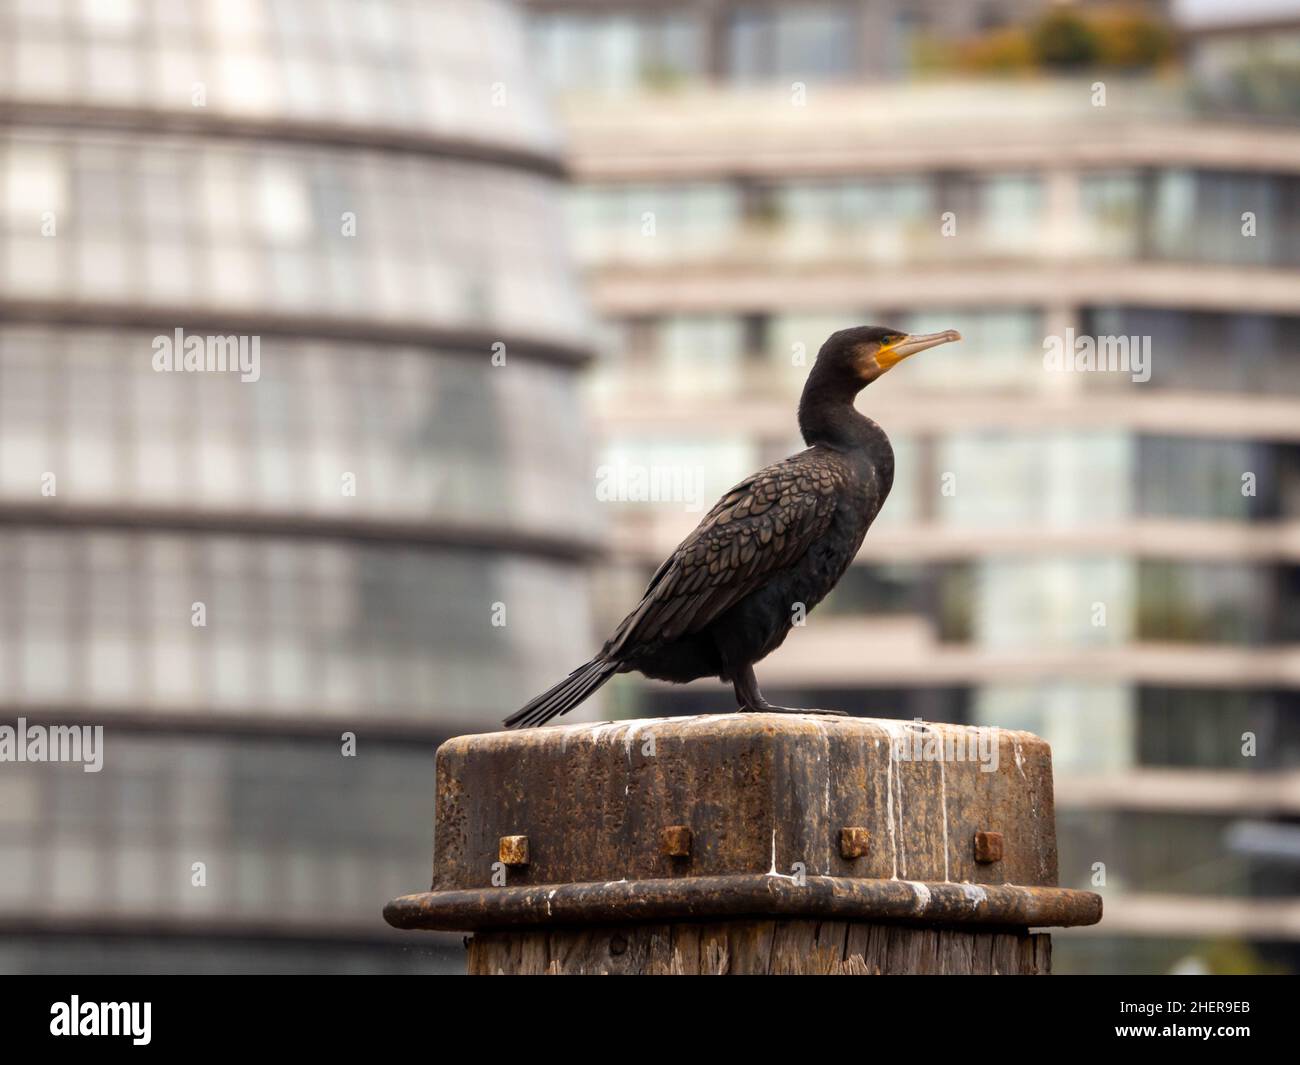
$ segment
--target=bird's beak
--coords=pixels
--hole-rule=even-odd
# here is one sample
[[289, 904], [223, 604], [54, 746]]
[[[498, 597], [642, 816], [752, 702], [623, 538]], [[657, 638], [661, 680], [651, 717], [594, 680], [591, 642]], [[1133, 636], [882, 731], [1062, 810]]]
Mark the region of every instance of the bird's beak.
[[960, 334], [954, 330], [946, 330], [941, 332], [929, 334], [909, 335], [893, 345], [878, 351], [877, 362], [883, 369], [888, 369], [912, 354], [943, 344], [961, 340]]

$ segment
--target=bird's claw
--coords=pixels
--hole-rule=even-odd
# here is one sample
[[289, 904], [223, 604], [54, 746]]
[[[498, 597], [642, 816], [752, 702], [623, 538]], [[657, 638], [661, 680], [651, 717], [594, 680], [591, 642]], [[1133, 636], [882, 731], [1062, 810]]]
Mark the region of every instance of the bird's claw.
[[847, 712], [840, 710], [830, 710], [814, 708], [794, 708], [768, 704], [757, 706], [744, 705], [739, 707], [739, 712], [796, 714], [809, 715], [848, 716]]

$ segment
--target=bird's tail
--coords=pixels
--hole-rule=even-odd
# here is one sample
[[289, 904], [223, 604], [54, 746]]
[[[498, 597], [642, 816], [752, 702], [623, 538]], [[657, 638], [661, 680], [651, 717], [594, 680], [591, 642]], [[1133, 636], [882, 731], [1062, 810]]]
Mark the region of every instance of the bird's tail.
[[504, 721], [506, 728], [532, 727], [541, 725], [555, 717], [566, 713], [581, 702], [610, 678], [619, 668], [619, 662], [595, 658], [574, 670], [569, 676], [545, 692], [532, 699], [523, 707]]

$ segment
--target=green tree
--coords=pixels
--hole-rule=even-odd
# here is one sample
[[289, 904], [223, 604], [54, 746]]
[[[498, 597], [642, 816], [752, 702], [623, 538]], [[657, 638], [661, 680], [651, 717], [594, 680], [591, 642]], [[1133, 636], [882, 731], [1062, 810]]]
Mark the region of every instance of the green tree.
[[1094, 65], [1100, 57], [1101, 51], [1099, 36], [1089, 23], [1071, 10], [1057, 9], [1046, 14], [1033, 28], [1030, 36], [1033, 50], [1040, 65], [1052, 70], [1076, 70]]
[[1097, 11], [1092, 19], [1098, 41], [1101, 64], [1107, 67], [1131, 70], [1146, 69], [1166, 61], [1173, 55], [1175, 47], [1172, 31], [1140, 10], [1120, 7]]

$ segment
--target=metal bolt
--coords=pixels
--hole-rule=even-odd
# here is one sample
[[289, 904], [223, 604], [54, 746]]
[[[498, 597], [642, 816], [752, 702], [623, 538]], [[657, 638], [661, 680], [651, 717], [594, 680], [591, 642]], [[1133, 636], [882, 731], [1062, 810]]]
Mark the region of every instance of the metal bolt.
[[975, 862], [983, 864], [991, 864], [1002, 860], [1004, 851], [1003, 833], [991, 831], [976, 831], [974, 838], [974, 850]]
[[524, 835], [500, 836], [499, 845], [499, 861], [508, 866], [515, 867], [527, 866], [529, 862], [529, 854], [528, 837]]
[[843, 858], [851, 860], [867, 856], [869, 848], [869, 830], [865, 827], [843, 827], [840, 831], [840, 853]]
[[684, 825], [672, 825], [662, 829], [660, 835], [660, 851], [663, 856], [674, 858], [687, 858], [691, 855], [693, 840], [691, 829]]

